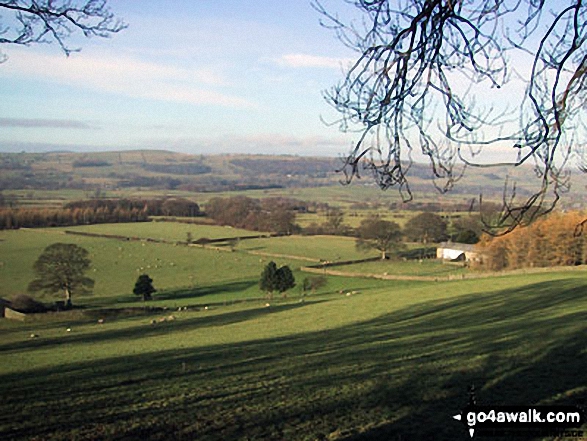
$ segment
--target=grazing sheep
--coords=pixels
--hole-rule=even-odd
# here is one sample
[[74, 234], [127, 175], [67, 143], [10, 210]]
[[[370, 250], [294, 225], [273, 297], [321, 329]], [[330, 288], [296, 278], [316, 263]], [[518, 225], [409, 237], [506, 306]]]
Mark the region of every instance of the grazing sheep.
[[71, 328], [67, 328], [66, 331], [66, 332], [70, 332], [73, 330]]
[[174, 315], [171, 315], [167, 317], [167, 320], [170, 321], [174, 321], [176, 319]]
[[98, 320], [97, 323], [101, 325], [104, 324], [104, 319], [102, 318]]
[[30, 333], [30, 338], [38, 338], [39, 336], [38, 334], [32, 333], [31, 335]]

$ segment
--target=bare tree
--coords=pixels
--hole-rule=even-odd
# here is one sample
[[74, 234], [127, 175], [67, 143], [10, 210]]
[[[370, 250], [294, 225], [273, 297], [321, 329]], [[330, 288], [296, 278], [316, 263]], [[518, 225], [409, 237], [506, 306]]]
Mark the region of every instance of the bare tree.
[[[29, 45], [39, 43], [49, 43], [56, 42], [67, 56], [80, 49], [68, 46], [67, 40], [76, 33], [80, 33], [87, 37], [107, 37], [124, 29], [128, 26], [110, 11], [106, 0], [64, 0], [60, 1], [52, 0], [7, 0], [0, 2], [0, 44], [8, 44]], [[5, 60], [6, 56], [0, 56], [0, 62]]]
[[358, 140], [346, 158], [342, 170], [348, 183], [363, 170], [371, 172], [381, 189], [397, 187], [405, 202], [412, 199], [408, 178], [415, 147], [428, 159], [437, 188], [442, 192], [449, 191], [469, 167], [531, 164], [537, 181], [532, 190], [522, 192], [510, 178], [505, 180], [502, 211], [496, 223], [504, 233], [552, 210], [561, 196], [569, 187], [570, 160], [578, 160], [579, 171], [587, 172], [586, 154], [577, 143], [586, 132], [579, 117], [586, 98], [587, 68], [587, 5], [581, 0], [344, 0], [362, 13], [362, 21], [346, 19], [315, 0], [314, 6], [323, 16], [323, 25], [334, 29], [339, 40], [359, 53], [356, 62], [349, 67], [342, 82], [325, 93], [326, 98], [341, 115], [340, 126], [343, 131], [358, 130]]

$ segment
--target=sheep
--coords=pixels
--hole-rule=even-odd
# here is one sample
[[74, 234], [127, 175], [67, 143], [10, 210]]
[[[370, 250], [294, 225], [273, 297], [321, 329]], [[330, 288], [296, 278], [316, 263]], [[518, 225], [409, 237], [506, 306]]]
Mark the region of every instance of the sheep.
[[30, 333], [30, 338], [38, 338], [39, 336], [38, 334], [32, 333], [31, 335]]
[[104, 324], [104, 320], [105, 319], [101, 318], [99, 319], [98, 319], [97, 323], [101, 325]]

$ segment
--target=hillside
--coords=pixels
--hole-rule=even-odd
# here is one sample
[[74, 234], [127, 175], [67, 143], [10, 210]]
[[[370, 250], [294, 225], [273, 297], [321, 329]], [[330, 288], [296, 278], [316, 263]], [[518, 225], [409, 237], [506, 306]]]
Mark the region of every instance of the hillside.
[[[92, 194], [116, 196], [139, 192], [149, 192], [161, 195], [172, 192], [185, 194], [242, 191], [259, 191], [284, 193], [284, 189], [299, 189], [317, 187], [343, 187], [339, 194], [350, 193], [350, 200], [381, 199], [388, 203], [402, 200], [394, 189], [384, 192], [378, 190], [366, 172], [361, 179], [355, 179], [349, 188], [339, 185], [343, 175], [335, 172], [342, 164], [341, 159], [288, 156], [242, 155], [191, 155], [166, 151], [122, 151], [118, 152], [84, 153], [53, 152], [49, 153], [0, 153], [0, 190], [8, 194], [18, 194], [24, 190], [59, 192], [60, 199], [81, 198]], [[444, 198], [449, 201], [461, 201], [477, 197], [481, 192], [486, 199], [499, 200], [502, 194], [505, 176], [508, 172], [519, 180], [521, 184], [518, 193], [522, 195], [537, 187], [529, 179], [534, 173], [528, 168], [509, 170], [502, 168], [478, 169], [470, 168], [466, 174]], [[434, 185], [429, 168], [421, 164], [414, 164], [408, 172], [408, 177], [416, 202], [439, 199], [439, 194]], [[570, 193], [564, 196], [565, 206], [584, 206], [587, 200], [584, 190], [587, 184], [587, 175], [577, 173]], [[443, 182], [435, 182], [441, 187]]]

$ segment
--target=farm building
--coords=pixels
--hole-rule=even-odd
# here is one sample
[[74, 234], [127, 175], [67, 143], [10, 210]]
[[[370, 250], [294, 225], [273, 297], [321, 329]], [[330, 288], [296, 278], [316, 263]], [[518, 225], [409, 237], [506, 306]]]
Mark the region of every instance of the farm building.
[[449, 242], [443, 242], [437, 248], [437, 257], [438, 259], [454, 261], [464, 261], [469, 262], [478, 260], [480, 257], [480, 253], [475, 249], [475, 245]]

